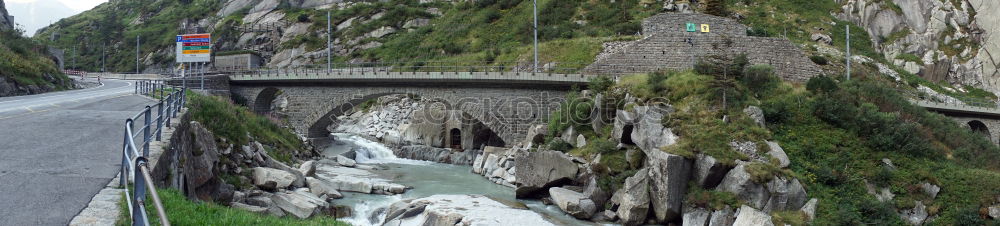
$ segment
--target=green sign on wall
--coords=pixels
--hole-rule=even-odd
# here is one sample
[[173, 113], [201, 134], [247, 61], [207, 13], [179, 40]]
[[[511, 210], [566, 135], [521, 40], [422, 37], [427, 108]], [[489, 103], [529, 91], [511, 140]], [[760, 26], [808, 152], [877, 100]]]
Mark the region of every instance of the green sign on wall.
[[692, 23], [687, 23], [686, 26], [686, 31], [689, 32], [697, 32], [698, 28], [698, 26], [696, 24]]

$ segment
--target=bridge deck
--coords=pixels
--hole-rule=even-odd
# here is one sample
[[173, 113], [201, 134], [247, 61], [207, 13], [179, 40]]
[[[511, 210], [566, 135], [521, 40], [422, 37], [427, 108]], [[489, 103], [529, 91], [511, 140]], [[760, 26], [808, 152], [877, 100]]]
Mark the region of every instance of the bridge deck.
[[950, 104], [935, 102], [919, 100], [912, 100], [912, 102], [919, 106], [923, 107], [929, 110], [948, 113], [958, 113], [965, 114], [980, 115], [1000, 118], [1000, 109], [995, 108], [983, 107], [964, 105]]
[[590, 75], [574, 74], [541, 73], [521, 72], [406, 72], [360, 71], [304, 72], [280, 72], [239, 74], [230, 76], [230, 81], [241, 82], [308, 81], [313, 82], [331, 81], [344, 82], [383, 82], [387, 81], [400, 82], [447, 82], [480, 83], [504, 83], [527, 84], [558, 84], [563, 85], [584, 84], [589, 81]]

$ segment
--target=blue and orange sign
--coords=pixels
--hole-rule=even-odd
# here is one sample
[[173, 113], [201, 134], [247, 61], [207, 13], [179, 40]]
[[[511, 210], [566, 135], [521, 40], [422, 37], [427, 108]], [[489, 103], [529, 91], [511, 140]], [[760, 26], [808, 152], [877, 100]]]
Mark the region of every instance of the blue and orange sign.
[[211, 34], [188, 34], [186, 35], [180, 35], [176, 36], [177, 49], [176, 50], [177, 62], [209, 62], [211, 57]]

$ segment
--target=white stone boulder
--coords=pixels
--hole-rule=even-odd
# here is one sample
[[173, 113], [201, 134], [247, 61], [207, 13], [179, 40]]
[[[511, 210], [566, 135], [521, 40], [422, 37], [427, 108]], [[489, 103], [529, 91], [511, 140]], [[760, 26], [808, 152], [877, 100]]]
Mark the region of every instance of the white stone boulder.
[[620, 219], [622, 224], [627, 225], [638, 225], [645, 222], [650, 208], [648, 177], [648, 170], [643, 168], [634, 175], [626, 179], [623, 188], [616, 193], [615, 201], [620, 205], [616, 212]]
[[336, 186], [324, 180], [311, 177], [307, 177], [306, 180], [307, 184], [310, 189], [311, 193], [317, 196], [327, 195], [329, 197], [336, 199], [342, 198], [344, 196], [340, 192], [336, 190]]
[[818, 203], [818, 199], [814, 198], [812, 198], [799, 210], [804, 213], [809, 221], [815, 219], [815, 213]]
[[339, 155], [337, 155], [336, 160], [337, 163], [342, 166], [349, 167], [353, 167], [356, 165], [356, 161], [345, 156]]
[[699, 185], [704, 188], [709, 189], [716, 187], [722, 180], [730, 169], [730, 167], [724, 165], [712, 156], [701, 153], [699, 153], [696, 157], [692, 171], [692, 179]]
[[260, 188], [266, 190], [273, 190], [281, 188], [286, 188], [294, 182], [297, 178], [295, 175], [286, 171], [272, 168], [260, 167], [256, 167], [252, 169], [252, 180], [255, 185]]
[[704, 209], [699, 208], [695, 209], [692, 209], [684, 213], [682, 217], [682, 226], [703, 226], [707, 225], [710, 216], [710, 212]]
[[664, 109], [657, 107], [640, 106], [634, 108], [637, 116], [637, 121], [635, 127], [632, 132], [631, 137], [632, 141], [649, 156], [649, 152], [660, 151], [661, 147], [671, 145], [676, 143], [679, 137], [674, 134], [670, 128], [665, 128], [661, 122], [664, 115], [669, 113], [669, 109]]
[[649, 171], [649, 177], [650, 201], [652, 205], [654, 215], [659, 222], [668, 222], [680, 217], [688, 183], [690, 179], [692, 166], [691, 161], [681, 156], [669, 154], [661, 150], [647, 152], [647, 164]]
[[[570, 182], [575, 179], [579, 168], [570, 157], [563, 153], [555, 151], [543, 151], [539, 152], [531, 152], [526, 155], [516, 157], [514, 161], [514, 168], [517, 173], [516, 180], [519, 184], [515, 191], [516, 197], [520, 198], [533, 196], [540, 190]], [[490, 160], [486, 162], [490, 165]]]
[[733, 210], [729, 205], [723, 208], [724, 209], [713, 211], [707, 226], [729, 226], [734, 224], [735, 218], [735, 214]]
[[787, 155], [784, 151], [777, 143], [769, 141], [765, 142], [769, 147], [769, 149], [768, 154], [775, 159], [777, 159], [778, 163], [777, 161], [779, 167], [785, 168], [789, 166], [791, 162]]
[[584, 195], [584, 194], [560, 187], [549, 188], [549, 194], [553, 202], [561, 209], [565, 212], [579, 219], [588, 219], [593, 215], [597, 208], [594, 202]]
[[765, 213], [751, 207], [744, 205], [739, 208], [735, 221], [734, 220], [733, 226], [774, 226], [769, 215]]
[[751, 180], [750, 175], [745, 169], [746, 164], [741, 163], [727, 173], [725, 177], [716, 189], [720, 191], [730, 192], [737, 195], [738, 198], [745, 201], [750, 205], [757, 208], [763, 208], [769, 199], [769, 195], [764, 186]]
[[391, 205], [387, 213], [389, 213], [384, 225], [425, 225], [432, 226], [473, 225], [494, 226], [517, 225], [547, 226], [555, 225], [540, 214], [522, 207], [509, 205], [485, 196], [477, 195], [435, 195], [424, 198], [404, 200]]
[[310, 217], [328, 207], [328, 203], [311, 193], [300, 190], [295, 191], [285, 191], [274, 194], [271, 198], [276, 206], [280, 208], [287, 213], [291, 214], [301, 219], [305, 219]]

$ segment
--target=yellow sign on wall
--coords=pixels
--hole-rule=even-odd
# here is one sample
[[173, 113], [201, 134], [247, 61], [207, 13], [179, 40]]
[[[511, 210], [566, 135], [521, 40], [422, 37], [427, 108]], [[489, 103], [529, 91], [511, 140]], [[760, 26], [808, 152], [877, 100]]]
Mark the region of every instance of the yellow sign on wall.
[[710, 25], [708, 24], [701, 24], [701, 32], [706, 33], [710, 32]]

